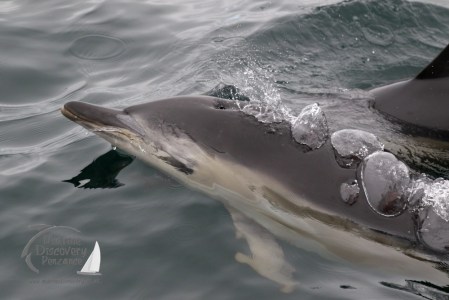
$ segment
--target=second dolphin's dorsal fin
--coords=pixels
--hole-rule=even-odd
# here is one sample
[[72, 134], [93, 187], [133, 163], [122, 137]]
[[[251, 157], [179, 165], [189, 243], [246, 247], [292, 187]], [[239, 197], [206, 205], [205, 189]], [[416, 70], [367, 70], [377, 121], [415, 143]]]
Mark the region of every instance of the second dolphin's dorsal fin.
[[392, 84], [373, 89], [371, 92], [374, 97], [373, 107], [405, 125], [403, 128], [412, 129], [413, 134], [421, 135], [434, 136], [441, 139], [447, 139], [449, 136], [449, 119], [448, 115], [449, 109], [449, 44], [426, 68], [413, 79]]
[[428, 79], [432, 79], [449, 77], [449, 44], [428, 66], [417, 75], [415, 79], [423, 80]]

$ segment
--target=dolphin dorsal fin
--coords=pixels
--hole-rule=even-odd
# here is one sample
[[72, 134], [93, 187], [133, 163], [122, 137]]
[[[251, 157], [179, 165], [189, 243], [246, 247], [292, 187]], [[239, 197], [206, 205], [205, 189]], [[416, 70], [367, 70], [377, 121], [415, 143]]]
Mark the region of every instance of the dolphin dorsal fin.
[[415, 79], [423, 80], [428, 79], [432, 79], [449, 77], [449, 44], [426, 68], [417, 75]]
[[410, 129], [413, 134], [433, 136], [446, 140], [449, 136], [449, 119], [448, 115], [449, 109], [449, 44], [432, 62], [413, 79], [400, 82], [376, 88], [371, 91], [375, 97], [373, 107], [403, 124], [404, 131]]

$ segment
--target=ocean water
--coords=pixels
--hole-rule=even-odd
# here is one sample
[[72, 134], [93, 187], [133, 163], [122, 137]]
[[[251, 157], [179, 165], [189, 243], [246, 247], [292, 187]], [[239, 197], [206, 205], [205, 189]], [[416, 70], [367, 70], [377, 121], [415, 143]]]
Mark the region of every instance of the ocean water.
[[[231, 217], [220, 202], [186, 188], [160, 172], [111, 148], [109, 144], [63, 117], [59, 110], [67, 101], [81, 101], [119, 108], [176, 95], [203, 94], [221, 84], [233, 85], [252, 100], [285, 105], [294, 112], [317, 101], [325, 111], [331, 129], [362, 128], [377, 134], [387, 148], [415, 168], [436, 176], [447, 176], [449, 163], [448, 148], [443, 142], [438, 153], [429, 151], [424, 140], [411, 140], [368, 107], [368, 89], [414, 76], [449, 43], [449, 2], [442, 0], [415, 2], [399, 0], [375, 1], [282, 0], [278, 1], [148, 0], [81, 0], [2, 0], [0, 4], [0, 223], [0, 299], [368, 299], [448, 299], [448, 294], [437, 287], [418, 282], [410, 282], [394, 272], [385, 274], [371, 268], [333, 259], [279, 240], [288, 261], [296, 269], [295, 278], [300, 284], [293, 293], [281, 293], [278, 286], [234, 259], [235, 253], [248, 251], [244, 241], [236, 239]], [[93, 248], [95, 240], [101, 247], [101, 276], [77, 275]], [[70, 255], [54, 252], [72, 248]]]

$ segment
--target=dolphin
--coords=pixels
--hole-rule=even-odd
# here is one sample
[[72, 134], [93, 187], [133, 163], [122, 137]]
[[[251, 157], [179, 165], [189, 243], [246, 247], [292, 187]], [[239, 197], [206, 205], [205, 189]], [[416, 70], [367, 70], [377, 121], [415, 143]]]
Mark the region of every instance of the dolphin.
[[446, 114], [449, 110], [449, 44], [431, 63], [418, 74], [415, 78], [376, 88], [370, 91], [374, 97], [373, 107], [398, 122], [406, 126], [411, 126], [415, 129], [414, 132], [424, 135], [440, 136], [446, 139], [449, 134], [449, 119]]
[[[67, 102], [61, 110], [64, 116], [100, 136], [113, 145], [155, 167], [195, 190], [201, 191], [222, 201], [230, 210], [238, 232], [248, 243], [252, 255], [237, 254], [235, 259], [249, 265], [262, 275], [278, 283], [283, 291], [290, 291], [299, 284], [293, 280], [291, 267], [280, 254], [282, 250], [273, 239], [267, 240], [260, 226], [270, 232], [303, 248], [311, 249], [339, 259], [362, 262], [376, 268], [380, 260], [395, 271], [403, 271], [410, 280], [426, 280], [440, 284], [447, 284], [447, 274], [436, 269], [430, 261], [438, 261], [421, 250], [423, 246], [416, 234], [417, 228], [416, 216], [412, 211], [406, 210], [396, 217], [386, 217], [374, 211], [366, 200], [366, 196], [362, 191], [356, 204], [349, 205], [340, 199], [340, 188], [342, 183], [351, 182], [359, 177], [357, 169], [341, 167], [336, 160], [333, 148], [328, 139], [320, 148], [311, 151], [309, 147], [296, 142], [292, 136], [291, 125], [287, 122], [266, 124], [243, 112], [237, 102], [206, 96], [181, 96], [133, 106], [120, 110], [113, 109], [80, 102]], [[267, 259], [267, 252], [273, 253], [272, 260]], [[248, 222], [242, 221], [242, 216], [247, 216]], [[249, 224], [254, 221], [253, 229]], [[405, 250], [399, 253], [398, 248]]]

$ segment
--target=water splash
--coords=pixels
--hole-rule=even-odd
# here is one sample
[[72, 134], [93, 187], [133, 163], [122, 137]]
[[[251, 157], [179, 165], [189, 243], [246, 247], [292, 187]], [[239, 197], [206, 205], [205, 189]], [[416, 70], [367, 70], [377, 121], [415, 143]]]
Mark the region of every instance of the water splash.
[[242, 107], [242, 111], [247, 114], [255, 117], [259, 122], [266, 123], [277, 123], [281, 122], [285, 120], [284, 114], [283, 114], [282, 110], [277, 103], [270, 104], [264, 103], [260, 101], [251, 101], [250, 103]]
[[[287, 121], [294, 119], [295, 117], [291, 111], [282, 101], [281, 94], [277, 86], [275, 76], [275, 71], [268, 66], [262, 64], [253, 54], [249, 54], [245, 57], [241, 57], [230, 55], [225, 56], [218, 59], [227, 66], [222, 66], [227, 69], [232, 68], [232, 74], [220, 74], [220, 82], [232, 82], [242, 95], [245, 95], [245, 102], [237, 102], [241, 110], [246, 114], [254, 116], [259, 122], [268, 123]], [[250, 100], [248, 103], [246, 100]]]
[[266, 123], [281, 122], [285, 120], [288, 120], [291, 115], [290, 110], [283, 104], [279, 90], [275, 86], [275, 81], [271, 72], [253, 63], [251, 66], [244, 68], [241, 74], [237, 76], [243, 79], [239, 86], [240, 90], [251, 100], [249, 104], [243, 106], [242, 111], [257, 118], [261, 122]]

